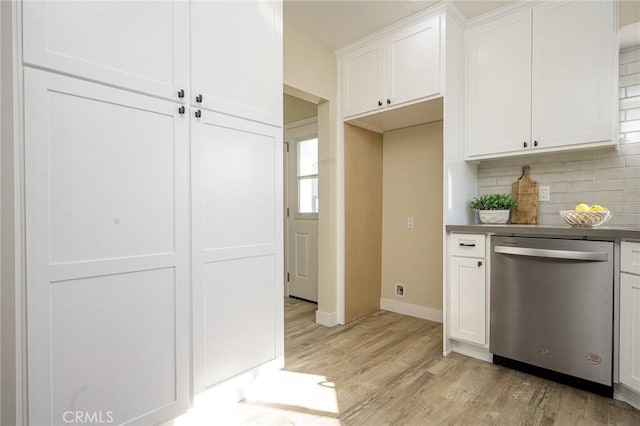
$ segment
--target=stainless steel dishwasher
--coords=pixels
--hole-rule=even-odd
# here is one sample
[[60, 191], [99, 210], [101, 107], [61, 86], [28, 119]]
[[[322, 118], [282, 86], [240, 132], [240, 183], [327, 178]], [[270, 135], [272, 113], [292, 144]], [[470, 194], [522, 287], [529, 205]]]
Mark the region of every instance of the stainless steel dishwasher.
[[612, 397], [614, 265], [614, 242], [543, 238], [496, 236], [491, 241], [490, 347], [495, 363], [545, 377], [607, 396]]

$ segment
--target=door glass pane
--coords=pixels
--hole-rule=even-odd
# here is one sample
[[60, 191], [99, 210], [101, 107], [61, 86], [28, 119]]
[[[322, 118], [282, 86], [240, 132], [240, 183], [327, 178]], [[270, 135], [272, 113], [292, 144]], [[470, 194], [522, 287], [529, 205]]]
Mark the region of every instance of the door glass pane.
[[318, 174], [318, 141], [317, 137], [312, 139], [303, 140], [297, 142], [297, 165], [298, 163], [297, 172], [297, 176], [306, 176]]
[[300, 178], [298, 181], [298, 213], [318, 213], [318, 177], [313, 177], [311, 178]]

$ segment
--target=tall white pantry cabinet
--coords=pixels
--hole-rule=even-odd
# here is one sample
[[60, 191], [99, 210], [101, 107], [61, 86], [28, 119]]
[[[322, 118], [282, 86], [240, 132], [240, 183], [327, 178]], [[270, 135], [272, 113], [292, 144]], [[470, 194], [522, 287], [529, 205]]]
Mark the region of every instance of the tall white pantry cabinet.
[[115, 424], [153, 424], [184, 413], [192, 395], [236, 375], [270, 362], [276, 364], [283, 358], [282, 265], [282, 2], [193, 2], [176, 1], [137, 2], [66, 2], [26, 1], [22, 3], [22, 37], [24, 105], [24, 163], [26, 274], [27, 396], [29, 425], [65, 424], [79, 412], [83, 418], [110, 420]]

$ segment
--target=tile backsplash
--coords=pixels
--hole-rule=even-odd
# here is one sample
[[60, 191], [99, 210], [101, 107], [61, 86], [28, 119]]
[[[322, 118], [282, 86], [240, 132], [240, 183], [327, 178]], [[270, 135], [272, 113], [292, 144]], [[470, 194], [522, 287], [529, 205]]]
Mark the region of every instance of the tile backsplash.
[[613, 148], [606, 148], [483, 161], [478, 166], [478, 194], [511, 192], [511, 184], [520, 177], [522, 166], [529, 165], [531, 178], [540, 184], [550, 186], [550, 202], [539, 202], [538, 224], [564, 224], [557, 211], [564, 209], [573, 209], [575, 205], [581, 202], [589, 204], [600, 204], [608, 208], [614, 214], [608, 225], [623, 225], [640, 226], [640, 46], [620, 53], [620, 146], [617, 151]]

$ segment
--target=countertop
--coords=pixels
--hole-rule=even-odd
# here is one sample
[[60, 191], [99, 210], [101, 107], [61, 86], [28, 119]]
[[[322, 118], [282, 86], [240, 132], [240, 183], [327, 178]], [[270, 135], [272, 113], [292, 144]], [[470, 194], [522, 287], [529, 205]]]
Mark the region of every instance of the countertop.
[[542, 236], [569, 237], [580, 237], [586, 239], [636, 240], [640, 240], [640, 227], [626, 227], [606, 226], [591, 228], [576, 228], [566, 225], [528, 225], [506, 224], [475, 224], [471, 225], [446, 225], [446, 232], [471, 233], [481, 233], [507, 235]]

